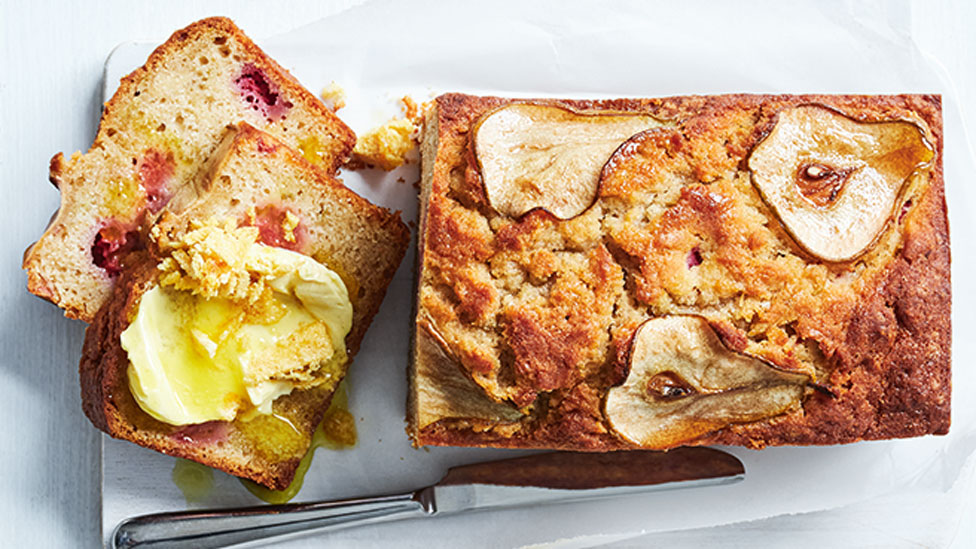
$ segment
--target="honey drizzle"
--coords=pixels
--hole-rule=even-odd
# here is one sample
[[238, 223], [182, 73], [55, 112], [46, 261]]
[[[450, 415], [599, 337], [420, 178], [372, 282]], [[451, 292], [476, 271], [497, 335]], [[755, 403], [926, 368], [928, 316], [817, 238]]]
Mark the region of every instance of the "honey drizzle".
[[178, 457], [173, 468], [171, 477], [174, 483], [181, 491], [187, 504], [199, 503], [207, 499], [214, 487], [214, 480], [213, 469], [204, 465]]
[[[357, 441], [357, 434], [354, 419], [348, 408], [348, 393], [346, 389], [346, 382], [342, 382], [338, 387], [321, 423], [315, 430], [308, 450], [301, 460], [290, 485], [283, 490], [271, 490], [248, 479], [238, 479], [247, 490], [260, 499], [271, 504], [286, 503], [295, 497], [300, 490], [316, 449], [322, 447], [331, 450], [341, 450], [353, 447]], [[171, 477], [174, 483], [181, 491], [188, 505], [205, 501], [212, 492], [214, 485], [213, 468], [185, 459], [178, 459], [174, 465]], [[285, 418], [276, 415], [276, 418], [291, 425]]]

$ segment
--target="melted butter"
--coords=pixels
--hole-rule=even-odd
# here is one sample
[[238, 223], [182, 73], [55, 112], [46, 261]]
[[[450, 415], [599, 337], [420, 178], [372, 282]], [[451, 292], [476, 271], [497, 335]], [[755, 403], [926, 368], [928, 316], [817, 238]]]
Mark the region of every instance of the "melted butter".
[[127, 178], [110, 182], [105, 191], [105, 201], [110, 215], [116, 217], [128, 214], [142, 197], [136, 180], [131, 178]]
[[131, 391], [140, 407], [159, 421], [175, 425], [232, 420], [240, 413], [259, 412], [270, 415], [273, 400], [294, 390], [323, 385], [331, 387], [341, 378], [346, 361], [344, 340], [352, 325], [352, 306], [343, 277], [308, 256], [256, 243], [257, 231], [212, 224], [191, 231], [179, 241], [162, 243], [161, 247], [172, 253], [160, 265], [160, 284], [143, 294], [133, 321], [120, 337], [129, 358], [128, 379]]
[[357, 432], [354, 417], [348, 409], [348, 394], [343, 384], [335, 394], [329, 408], [323, 418], [322, 422], [313, 436], [313, 444], [335, 450], [339, 450], [353, 447], [357, 442]]
[[325, 163], [327, 151], [325, 144], [316, 136], [310, 136], [299, 141], [299, 149], [306, 160], [313, 164], [320, 165]]
[[353, 304], [357, 302], [359, 297], [360, 287], [356, 277], [351, 273], [346, 272], [338, 263], [323, 255], [314, 257], [315, 260], [321, 263], [330, 269], [341, 279], [347, 290], [348, 297]]
[[272, 462], [279, 462], [298, 454], [307, 447], [309, 442], [308, 437], [299, 431], [286, 417], [276, 414], [266, 414], [254, 413], [248, 418], [242, 418], [237, 423], [238, 430], [250, 444], [254, 450], [264, 458]]
[[172, 471], [172, 479], [174, 483], [182, 492], [187, 504], [202, 502], [210, 495], [214, 486], [214, 476], [211, 468], [195, 462], [177, 458]]
[[[220, 340], [217, 330], [235, 321], [232, 307], [222, 304], [220, 300], [202, 301], [198, 316], [190, 295], [176, 291], [170, 295], [158, 286], [143, 295], [136, 318], [122, 335], [122, 345], [129, 354], [128, 380], [131, 392], [141, 408], [158, 420], [175, 425], [234, 419], [240, 401], [247, 395], [239, 367], [209, 356], [200, 340], [207, 337]], [[182, 329], [187, 324], [193, 326], [190, 331]], [[169, 323], [158, 319], [173, 319]]]
[[313, 434], [309, 449], [300, 461], [291, 484], [283, 490], [272, 490], [247, 479], [240, 479], [241, 483], [254, 495], [265, 502], [272, 504], [286, 503], [294, 498], [302, 488], [305, 476], [310, 466], [316, 449], [322, 447], [332, 450], [340, 450], [353, 447], [357, 439], [356, 429], [353, 416], [348, 410], [348, 395], [344, 383], [337, 388], [330, 405], [321, 423]]
[[122, 334], [122, 344], [130, 354], [129, 381], [133, 396], [144, 410], [158, 420], [177, 425], [233, 419], [243, 407], [252, 405], [267, 414], [274, 399], [291, 391], [295, 383], [272, 380], [273, 372], [260, 373], [259, 369], [283, 354], [279, 347], [287, 344], [291, 336], [307, 325], [317, 323], [317, 318], [290, 296], [276, 293], [274, 307], [281, 307], [281, 313], [255, 323], [247, 311], [224, 298], [199, 299], [187, 293], [155, 287], [144, 295], [134, 324]]

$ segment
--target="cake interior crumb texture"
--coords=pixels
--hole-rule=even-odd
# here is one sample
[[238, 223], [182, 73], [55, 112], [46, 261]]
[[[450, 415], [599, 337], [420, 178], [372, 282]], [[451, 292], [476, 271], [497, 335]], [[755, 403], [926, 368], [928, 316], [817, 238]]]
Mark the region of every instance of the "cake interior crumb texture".
[[[407, 429], [415, 444], [569, 449], [590, 451], [709, 444], [749, 446], [830, 444], [947, 433], [950, 421], [950, 253], [943, 180], [941, 98], [933, 95], [859, 96], [785, 96], [731, 95], [593, 101], [508, 99], [450, 94], [436, 98], [422, 132], [422, 178], [416, 313]], [[513, 145], [511, 135], [496, 130], [509, 116], [524, 128], [545, 127], [530, 109], [509, 107], [527, 103], [552, 120], [571, 120], [590, 141], [619, 114], [652, 117], [657, 123], [621, 141], [599, 160], [591, 184], [562, 189], [585, 198], [581, 210], [554, 216], [534, 189], [570, 184], [593, 163], [570, 130], [539, 133]], [[516, 201], [527, 213], [516, 215], [499, 213]], [[478, 132], [491, 126], [491, 140]]]
[[146, 246], [146, 229], [175, 193], [194, 176], [215, 149], [228, 126], [243, 122], [268, 132], [298, 151], [325, 173], [332, 176], [347, 159], [356, 140], [354, 133], [332, 112], [247, 37], [228, 19], [218, 17], [201, 20], [177, 31], [151, 54], [145, 65], [123, 78], [117, 91], [105, 105], [95, 140], [86, 154], [55, 155], [50, 164], [50, 178], [61, 193], [60, 208], [41, 238], [25, 254], [23, 266], [27, 271], [29, 291], [62, 307], [66, 316], [90, 322], [111, 291], [125, 265], [125, 255]]

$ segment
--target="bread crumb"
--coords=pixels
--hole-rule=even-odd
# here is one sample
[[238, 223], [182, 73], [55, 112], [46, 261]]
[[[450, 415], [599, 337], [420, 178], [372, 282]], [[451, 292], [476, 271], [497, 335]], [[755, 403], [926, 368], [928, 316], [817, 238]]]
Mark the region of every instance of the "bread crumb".
[[419, 132], [425, 113], [431, 106], [430, 102], [419, 105], [412, 97], [404, 95], [400, 99], [400, 106], [403, 113], [403, 118], [395, 118], [383, 125], [368, 132], [360, 137], [353, 151], [353, 158], [348, 167], [352, 169], [360, 169], [364, 167], [376, 167], [388, 172], [414, 159], [411, 154], [416, 148], [419, 138]]
[[293, 230], [299, 225], [299, 218], [290, 211], [286, 210], [284, 218], [282, 221], [283, 237], [285, 241], [293, 243], [297, 241]]
[[[244, 372], [244, 382], [253, 387], [265, 382], [286, 381], [301, 389], [312, 387], [337, 378], [342, 372], [335, 369], [344, 361], [345, 353], [337, 353], [331, 343], [328, 327], [322, 322], [304, 323], [286, 338], [252, 355], [247, 368]], [[273, 320], [259, 319], [271, 325]], [[268, 300], [274, 302], [273, 297]]]
[[403, 109], [405, 118], [410, 120], [416, 122], [419, 114], [418, 106], [415, 100], [408, 96], [404, 96], [401, 98], [401, 102]]
[[408, 154], [417, 146], [413, 137], [415, 133], [415, 126], [411, 120], [404, 118], [394, 118], [385, 124], [368, 132], [357, 140], [353, 153], [355, 160], [364, 165], [377, 167], [386, 171], [392, 170], [406, 163]]
[[157, 226], [151, 231], [151, 238], [156, 242], [160, 252], [167, 255], [159, 265], [161, 285], [189, 291], [194, 294], [209, 298], [220, 296], [248, 303], [255, 303], [264, 292], [266, 285], [262, 279], [253, 280], [247, 266], [248, 251], [258, 240], [260, 231], [255, 227], [237, 227], [233, 219], [222, 222], [211, 220], [204, 223], [194, 222], [192, 229], [178, 240], [172, 240]]
[[334, 81], [333, 81], [323, 89], [320, 95], [323, 102], [328, 109], [334, 112], [338, 111], [346, 106], [346, 94], [344, 88]]
[[403, 96], [400, 100], [402, 109], [405, 117], [413, 122], [414, 126], [419, 129], [422, 126], [424, 118], [433, 106], [433, 100], [424, 102], [420, 104], [415, 100], [409, 96]]

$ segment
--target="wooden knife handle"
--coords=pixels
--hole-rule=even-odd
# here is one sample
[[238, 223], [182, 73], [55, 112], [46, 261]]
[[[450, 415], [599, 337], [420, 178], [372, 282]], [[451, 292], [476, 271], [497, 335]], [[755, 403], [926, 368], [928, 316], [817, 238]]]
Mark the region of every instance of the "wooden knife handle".
[[623, 451], [606, 453], [554, 452], [451, 468], [439, 485], [482, 484], [513, 486], [531, 486], [561, 489], [588, 489], [615, 486], [636, 486], [738, 475], [744, 474], [743, 464], [733, 455], [712, 448], [692, 447], [665, 451]]

